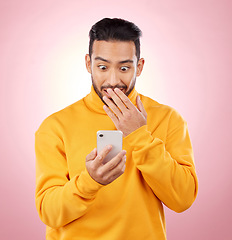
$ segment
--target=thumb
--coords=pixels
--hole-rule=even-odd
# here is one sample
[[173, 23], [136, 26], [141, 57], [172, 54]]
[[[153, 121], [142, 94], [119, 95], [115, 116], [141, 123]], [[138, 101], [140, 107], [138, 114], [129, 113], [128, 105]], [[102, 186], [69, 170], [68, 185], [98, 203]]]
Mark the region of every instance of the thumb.
[[86, 162], [91, 161], [95, 159], [97, 155], [97, 150], [95, 147], [86, 157]]
[[146, 117], [147, 115], [146, 111], [143, 105], [139, 95], [138, 95], [136, 99], [137, 107], [140, 112]]

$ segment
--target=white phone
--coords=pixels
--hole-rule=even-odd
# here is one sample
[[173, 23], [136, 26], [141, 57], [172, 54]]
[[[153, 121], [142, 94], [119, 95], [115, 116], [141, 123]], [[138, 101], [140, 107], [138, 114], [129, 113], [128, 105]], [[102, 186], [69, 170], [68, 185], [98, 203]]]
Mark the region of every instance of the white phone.
[[107, 155], [103, 161], [104, 164], [109, 161], [117, 155], [122, 149], [122, 137], [123, 135], [121, 131], [117, 130], [101, 130], [97, 132], [97, 153], [99, 153], [104, 147], [108, 145], [112, 145], [112, 149], [111, 150]]

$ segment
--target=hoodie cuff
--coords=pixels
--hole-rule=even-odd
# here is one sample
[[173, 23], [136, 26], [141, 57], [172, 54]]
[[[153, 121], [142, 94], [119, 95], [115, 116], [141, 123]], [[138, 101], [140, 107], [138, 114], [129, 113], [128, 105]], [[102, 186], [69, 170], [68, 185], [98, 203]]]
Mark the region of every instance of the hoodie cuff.
[[138, 150], [142, 148], [148, 144], [150, 144], [153, 140], [153, 138], [150, 132], [147, 128], [147, 125], [144, 125], [128, 135], [124, 139], [125, 142], [136, 150]]
[[76, 179], [76, 186], [78, 191], [78, 195], [79, 195], [84, 198], [89, 199], [91, 199], [95, 197], [97, 193], [104, 185], [101, 184], [95, 181], [89, 174], [86, 168]]

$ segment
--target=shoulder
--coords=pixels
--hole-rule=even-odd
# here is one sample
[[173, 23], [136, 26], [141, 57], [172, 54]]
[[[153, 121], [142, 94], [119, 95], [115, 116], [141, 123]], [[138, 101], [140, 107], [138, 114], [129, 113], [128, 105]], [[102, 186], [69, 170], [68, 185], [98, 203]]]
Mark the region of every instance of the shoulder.
[[72, 124], [72, 120], [73, 122], [75, 117], [79, 115], [84, 107], [84, 103], [83, 98], [78, 101], [68, 106], [63, 109], [56, 112], [47, 117], [41, 124], [38, 129], [37, 132], [47, 132], [45, 133], [52, 132], [56, 132], [56, 131], [61, 129], [65, 126]]
[[162, 119], [166, 119], [170, 121], [182, 121], [183, 123], [184, 119], [183, 118], [177, 110], [170, 106], [163, 104], [162, 104], [151, 98], [143, 95], [141, 94], [139, 94], [142, 102], [146, 111], [148, 115], [148, 116], [157, 118]]

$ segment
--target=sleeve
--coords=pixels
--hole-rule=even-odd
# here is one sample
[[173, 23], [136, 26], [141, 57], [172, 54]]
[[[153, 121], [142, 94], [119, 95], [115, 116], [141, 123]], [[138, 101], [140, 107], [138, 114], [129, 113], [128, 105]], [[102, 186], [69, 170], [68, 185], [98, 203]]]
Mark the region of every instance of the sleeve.
[[36, 166], [36, 193], [35, 198], [37, 210], [42, 221], [47, 225], [53, 228], [59, 228], [81, 217], [86, 213], [93, 203], [98, 191], [102, 186], [93, 180], [86, 169], [79, 175], [69, 180], [69, 175], [64, 146], [62, 139], [59, 136], [52, 133], [37, 131], [35, 135]]
[[167, 207], [177, 212], [182, 212], [191, 206], [197, 195], [198, 183], [194, 164], [192, 148], [186, 123], [175, 111], [170, 117], [165, 141], [158, 138], [148, 130], [148, 126], [146, 125], [141, 127], [126, 137], [126, 140], [132, 148], [132, 158], [137, 167], [141, 172], [143, 177], [154, 193]]

